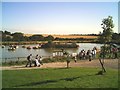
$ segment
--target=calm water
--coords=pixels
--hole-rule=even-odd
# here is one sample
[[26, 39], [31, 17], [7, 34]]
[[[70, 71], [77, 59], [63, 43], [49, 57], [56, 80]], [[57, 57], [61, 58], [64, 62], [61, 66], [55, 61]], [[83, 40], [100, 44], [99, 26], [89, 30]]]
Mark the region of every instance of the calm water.
[[[34, 57], [37, 53], [38, 54], [42, 56], [51, 56], [54, 49], [36, 49], [38, 50], [32, 49], [29, 50], [25, 48], [22, 48], [22, 45], [18, 45], [20, 46], [14, 51], [8, 51], [8, 46], [4, 47], [6, 48], [1, 48], [0, 46], [0, 51], [3, 51], [1, 52], [0, 53], [2, 56], [1, 58], [6, 58], [21, 57], [25, 57], [32, 53]], [[82, 49], [89, 50], [87, 49], [92, 49], [93, 47], [97, 47], [99, 50], [101, 45], [102, 47], [102, 44], [88, 43], [78, 43], [79, 47], [80, 48], [76, 48], [64, 49], [70, 53], [77, 53], [81, 51]], [[35, 45], [29, 45], [32, 46], [37, 46]]]

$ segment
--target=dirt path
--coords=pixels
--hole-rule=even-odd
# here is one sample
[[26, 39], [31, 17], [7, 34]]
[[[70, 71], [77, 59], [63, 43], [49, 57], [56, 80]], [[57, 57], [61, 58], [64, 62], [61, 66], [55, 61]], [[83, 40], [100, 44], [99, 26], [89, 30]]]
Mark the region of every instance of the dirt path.
[[[62, 68], [66, 67], [66, 62], [56, 62], [54, 63], [44, 63], [42, 66], [38, 67], [25, 67], [25, 65], [17, 66], [6, 66], [0, 67], [0, 70], [14, 70], [29, 69], [33, 69], [48, 68]], [[73, 61], [70, 62], [70, 67], [101, 67], [100, 62], [99, 64], [99, 60], [92, 60], [91, 62], [87, 60], [80, 60], [82, 61], [77, 61], [76, 63]], [[106, 59], [105, 62], [105, 67], [116, 69], [118, 69], [118, 59]]]

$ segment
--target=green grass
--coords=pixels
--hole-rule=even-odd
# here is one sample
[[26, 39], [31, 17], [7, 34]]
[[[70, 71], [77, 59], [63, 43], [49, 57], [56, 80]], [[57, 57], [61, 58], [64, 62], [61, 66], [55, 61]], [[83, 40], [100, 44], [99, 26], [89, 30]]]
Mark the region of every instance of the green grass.
[[62, 68], [48, 68], [44, 69], [39, 69], [21, 70], [3, 70], [2, 75], [3, 76], [2, 79], [3, 88], [117, 88], [118, 86], [118, 71], [114, 69], [107, 69], [107, 72], [103, 75], [96, 75], [96, 73], [102, 69], [98, 68], [68, 68], [70, 69]]

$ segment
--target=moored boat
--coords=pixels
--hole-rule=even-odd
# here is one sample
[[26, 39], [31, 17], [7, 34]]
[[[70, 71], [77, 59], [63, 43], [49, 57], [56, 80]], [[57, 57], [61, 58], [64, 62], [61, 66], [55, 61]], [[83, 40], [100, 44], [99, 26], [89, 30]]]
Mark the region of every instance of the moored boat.
[[5, 46], [3, 45], [0, 47], [5, 48]]
[[32, 48], [34, 49], [38, 49], [38, 47], [36, 46], [34, 47]]
[[28, 45], [27, 49], [31, 49], [30, 45], [29, 47]]
[[34, 49], [40, 49], [42, 47], [39, 45], [37, 46], [31, 47]]
[[38, 46], [38, 49], [42, 48], [40, 47], [42, 46]]
[[9, 47], [8, 49], [9, 51], [13, 51], [17, 48], [11, 47]]
[[18, 47], [17, 45], [10, 45], [9, 47], [17, 49], [15, 48], [19, 48]]
[[26, 48], [25, 44], [24, 46], [23, 44], [22, 48]]
[[20, 46], [16, 45], [13, 47], [17, 48]]

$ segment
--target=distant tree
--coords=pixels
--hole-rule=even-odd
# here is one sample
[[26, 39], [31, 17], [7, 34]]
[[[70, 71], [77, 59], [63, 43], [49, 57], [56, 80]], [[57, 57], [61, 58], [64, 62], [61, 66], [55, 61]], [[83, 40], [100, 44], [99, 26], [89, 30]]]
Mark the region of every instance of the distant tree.
[[3, 31], [0, 31], [0, 41], [2, 41], [2, 37]]
[[49, 40], [47, 43], [42, 45], [41, 47], [44, 48], [54, 48], [55, 47], [55, 43], [52, 42], [54, 41]]
[[24, 41], [29, 41], [29, 37], [25, 36], [24, 37]]
[[4, 34], [9, 35], [11, 35], [11, 32], [8, 31], [4, 31]]
[[120, 39], [120, 33], [113, 33], [112, 38], [114, 40]]
[[4, 41], [12, 41], [12, 40], [11, 36], [8, 36], [4, 38]]
[[3, 34], [5, 32], [1, 31], [0, 30], [0, 34]]
[[120, 44], [120, 32], [119, 34], [117, 33], [113, 33], [112, 38], [112, 42]]
[[13, 38], [13, 41], [23, 41], [24, 39], [23, 33], [20, 32], [16, 32], [12, 34]]
[[0, 38], [3, 38], [0, 40], [5, 41], [12, 41], [11, 32], [5, 31], [0, 31]]
[[51, 35], [50, 35], [44, 38], [46, 39], [44, 40], [51, 41], [49, 40], [53, 41], [54, 39], [55, 38]]
[[38, 34], [34, 35], [33, 35], [29, 37], [30, 40], [35, 41], [43, 41], [44, 39], [45, 38], [41, 35], [36, 35]]

